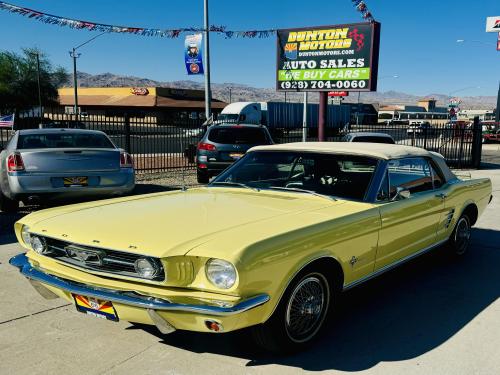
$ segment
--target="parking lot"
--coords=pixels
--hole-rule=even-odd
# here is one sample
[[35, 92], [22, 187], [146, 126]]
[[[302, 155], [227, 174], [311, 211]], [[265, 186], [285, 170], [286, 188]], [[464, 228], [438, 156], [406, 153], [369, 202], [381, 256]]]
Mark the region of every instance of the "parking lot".
[[[17, 215], [1, 215], [0, 242], [0, 374], [7, 374], [184, 374], [219, 374], [223, 373], [276, 374], [326, 371], [330, 373], [409, 374], [498, 374], [500, 367], [500, 271], [500, 224], [498, 218], [500, 199], [496, 196], [474, 230], [472, 244], [467, 254], [459, 260], [450, 260], [439, 249], [344, 294], [342, 307], [337, 313], [335, 322], [320, 341], [307, 351], [293, 356], [277, 357], [256, 349], [245, 331], [222, 335], [179, 332], [163, 337], [155, 328], [136, 325], [125, 322], [112, 323], [78, 313], [73, 306], [61, 300], [46, 301], [40, 297], [23, 277], [8, 262], [9, 258], [21, 251], [10, 229], [17, 218], [28, 212], [29, 208]], [[472, 177], [490, 177], [493, 181], [494, 196], [500, 194], [500, 169], [486, 169], [471, 172]], [[498, 161], [498, 145], [486, 145], [485, 153], [489, 168]]]

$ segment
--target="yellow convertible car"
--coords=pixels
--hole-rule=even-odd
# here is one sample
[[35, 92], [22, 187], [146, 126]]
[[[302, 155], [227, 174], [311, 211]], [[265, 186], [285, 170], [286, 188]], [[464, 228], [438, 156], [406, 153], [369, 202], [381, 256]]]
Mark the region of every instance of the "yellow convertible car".
[[472, 227], [492, 198], [490, 179], [460, 180], [449, 169], [440, 155], [417, 148], [394, 145], [347, 143], [295, 143], [256, 147], [205, 187], [72, 205], [32, 213], [15, 224], [16, 237], [28, 253], [15, 256], [11, 261], [43, 297], [59, 297], [72, 302], [78, 311], [100, 318], [156, 325], [163, 334], [178, 330], [220, 333], [250, 327], [256, 342], [271, 350], [297, 350], [308, 344], [318, 335], [338, 301], [339, 294], [440, 245], [439, 250], [460, 256], [467, 250]]

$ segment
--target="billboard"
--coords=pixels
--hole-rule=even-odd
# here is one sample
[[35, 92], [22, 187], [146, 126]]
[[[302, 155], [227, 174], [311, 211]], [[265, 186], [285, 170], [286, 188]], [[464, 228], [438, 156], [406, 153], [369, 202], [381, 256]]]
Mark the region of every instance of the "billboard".
[[489, 17], [487, 18], [486, 27], [486, 32], [500, 32], [500, 16], [495, 16], [497, 17]]
[[376, 91], [377, 81], [380, 34], [380, 23], [374, 22], [372, 23], [362, 23], [294, 29], [278, 30], [277, 35], [277, 64], [276, 87], [278, 91], [331, 91], [335, 90], [358, 91]]

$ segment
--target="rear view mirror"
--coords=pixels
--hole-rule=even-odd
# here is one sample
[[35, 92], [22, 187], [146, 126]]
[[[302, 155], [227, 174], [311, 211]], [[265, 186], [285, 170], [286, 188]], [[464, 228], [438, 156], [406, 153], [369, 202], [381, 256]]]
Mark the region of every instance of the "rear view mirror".
[[395, 201], [401, 199], [406, 199], [410, 198], [411, 195], [410, 190], [404, 187], [397, 187], [395, 196], [392, 199], [392, 201]]

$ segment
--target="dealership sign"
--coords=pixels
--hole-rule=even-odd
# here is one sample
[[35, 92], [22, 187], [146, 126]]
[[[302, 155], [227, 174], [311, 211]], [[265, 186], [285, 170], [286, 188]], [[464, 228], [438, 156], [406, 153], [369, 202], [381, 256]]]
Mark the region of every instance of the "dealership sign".
[[488, 17], [487, 19], [486, 28], [486, 32], [500, 32], [500, 16], [495, 16], [497, 17]]
[[334, 90], [357, 91], [376, 91], [378, 67], [380, 32], [380, 24], [376, 22], [294, 29], [277, 30], [277, 90], [286, 91], [330, 91]]

